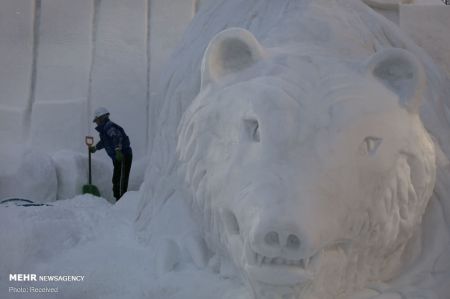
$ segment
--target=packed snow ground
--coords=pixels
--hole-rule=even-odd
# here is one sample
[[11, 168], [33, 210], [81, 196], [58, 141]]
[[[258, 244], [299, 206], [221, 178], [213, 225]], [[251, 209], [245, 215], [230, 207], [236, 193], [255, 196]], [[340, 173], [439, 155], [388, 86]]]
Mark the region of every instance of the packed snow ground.
[[[0, 288], [1, 298], [56, 298], [60, 299], [85, 298], [131, 299], [148, 298], [184, 299], [189, 298], [204, 299], [211, 298], [211, 293], [217, 298], [231, 299], [248, 298], [247, 290], [229, 273], [211, 275], [219, 271], [212, 266], [200, 270], [186, 257], [176, 264], [174, 270], [162, 275], [158, 275], [154, 260], [155, 249], [152, 244], [142, 244], [136, 237], [133, 226], [138, 200], [137, 192], [128, 192], [117, 204], [111, 205], [104, 199], [88, 195], [78, 196], [72, 199], [53, 202], [50, 206], [22, 207], [11, 203], [0, 205], [0, 251], [3, 257], [0, 262]], [[9, 282], [9, 273], [33, 273], [38, 275], [75, 275], [86, 276], [82, 282]], [[58, 293], [37, 293], [29, 294], [9, 292], [9, 287], [26, 288], [30, 287], [47, 288], [58, 287]], [[178, 225], [183, 225], [184, 217], [183, 205], [180, 205], [170, 218]]]
[[[48, 206], [24, 207], [9, 203], [0, 205], [0, 287], [1, 298], [10, 299], [43, 298], [73, 299], [78, 298], [109, 299], [251, 299], [251, 295], [229, 264], [221, 264], [216, 256], [210, 257], [208, 265], [204, 267], [198, 267], [191, 257], [202, 254], [190, 251], [160, 253], [158, 246], [164, 238], [169, 236], [174, 240], [186, 240], [192, 236], [192, 220], [189, 216], [188, 207], [181, 201], [174, 200], [161, 214], [158, 222], [160, 231], [151, 242], [141, 242], [135, 233], [134, 222], [139, 200], [138, 192], [129, 192], [114, 206], [104, 199], [88, 195], [81, 195], [71, 199], [52, 202]], [[448, 279], [448, 259], [443, 255], [431, 271], [406, 275], [405, 279], [396, 282], [398, 286], [414, 284], [424, 286]], [[436, 230], [425, 243], [427, 252], [439, 251], [439, 243], [448, 236], [435, 224], [443, 220], [440, 206], [429, 207], [434, 210], [426, 220], [428, 230]], [[84, 276], [83, 282], [20, 282], [9, 281], [9, 274], [28, 273], [49, 276], [55, 275]], [[400, 299], [400, 293], [389, 291], [389, 285], [377, 284], [356, 295], [353, 299]], [[10, 288], [58, 288], [58, 293], [32, 293], [10, 292]], [[407, 298], [436, 298], [431, 294], [411, 290]], [[185, 247], [179, 242], [180, 248]]]

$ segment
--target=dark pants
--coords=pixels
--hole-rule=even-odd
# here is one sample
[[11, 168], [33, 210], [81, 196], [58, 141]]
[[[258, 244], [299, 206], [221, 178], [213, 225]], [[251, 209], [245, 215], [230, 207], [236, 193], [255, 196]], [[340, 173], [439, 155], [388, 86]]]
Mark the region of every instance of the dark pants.
[[116, 161], [113, 162], [114, 168], [113, 176], [112, 180], [114, 197], [115, 197], [117, 202], [127, 190], [128, 186], [129, 175], [132, 163], [132, 154], [124, 155], [124, 159], [120, 162]]

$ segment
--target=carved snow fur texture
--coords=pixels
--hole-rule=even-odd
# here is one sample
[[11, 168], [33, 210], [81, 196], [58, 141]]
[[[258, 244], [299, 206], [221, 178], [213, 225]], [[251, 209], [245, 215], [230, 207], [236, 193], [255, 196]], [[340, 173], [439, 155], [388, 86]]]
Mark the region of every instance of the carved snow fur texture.
[[[184, 114], [179, 127], [178, 151], [186, 181], [193, 195], [193, 204], [203, 219], [206, 239], [215, 250], [225, 249], [255, 291], [257, 298], [271, 297], [273, 292], [304, 298], [335, 298], [347, 295], [363, 287], [371, 280], [382, 281], [394, 277], [419, 251], [408, 243], [417, 232], [435, 183], [435, 164], [434, 147], [417, 114], [422, 89], [425, 85], [420, 65], [408, 52], [398, 49], [386, 50], [376, 54], [359, 68], [350, 68], [344, 63], [310, 55], [268, 53], [242, 29], [229, 29], [211, 42], [205, 55], [201, 92]], [[271, 219], [286, 218], [303, 232], [289, 235], [293, 241], [301, 244], [299, 254], [262, 254], [254, 232], [262, 226], [277, 226], [264, 219], [269, 214]], [[248, 42], [248, 52], [250, 62], [235, 64], [223, 44], [225, 57], [207, 52], [215, 42], [225, 43], [228, 37], [242, 49]], [[290, 276], [286, 271], [263, 271], [255, 268], [254, 264], [274, 268], [282, 265], [299, 268], [303, 274]], [[325, 63], [333, 66], [337, 74], [331, 74], [321, 67]], [[284, 287], [266, 287], [260, 281]], [[289, 215], [283, 214], [280, 207], [288, 207]], [[208, 55], [216, 55], [213, 61], [207, 61]], [[271, 195], [266, 197], [259, 189]], [[282, 233], [276, 232], [276, 241]]]

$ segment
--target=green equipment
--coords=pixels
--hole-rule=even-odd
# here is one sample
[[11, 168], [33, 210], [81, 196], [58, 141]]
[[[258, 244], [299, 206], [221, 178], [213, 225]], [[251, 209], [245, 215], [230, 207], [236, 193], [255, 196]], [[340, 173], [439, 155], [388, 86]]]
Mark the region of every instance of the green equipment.
[[85, 194], [92, 194], [92, 195], [100, 197], [100, 193], [97, 187], [98, 186], [96, 186], [92, 184], [91, 165], [91, 151], [90, 149], [92, 145], [93, 147], [94, 142], [94, 138], [91, 136], [86, 136], [85, 139], [85, 144], [87, 145], [88, 149], [88, 165], [89, 163], [88, 170], [88, 184], [84, 185], [82, 189], [82, 193]]

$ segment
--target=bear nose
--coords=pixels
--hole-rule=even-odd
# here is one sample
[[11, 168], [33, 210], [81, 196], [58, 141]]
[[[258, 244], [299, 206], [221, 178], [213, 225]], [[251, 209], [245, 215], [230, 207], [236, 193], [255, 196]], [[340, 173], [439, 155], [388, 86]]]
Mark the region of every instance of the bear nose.
[[252, 248], [258, 253], [268, 257], [283, 257], [295, 259], [301, 258], [309, 251], [307, 247], [307, 242], [298, 229], [292, 228], [289, 229], [285, 227], [275, 227], [265, 228], [261, 226], [254, 228], [252, 236]]

